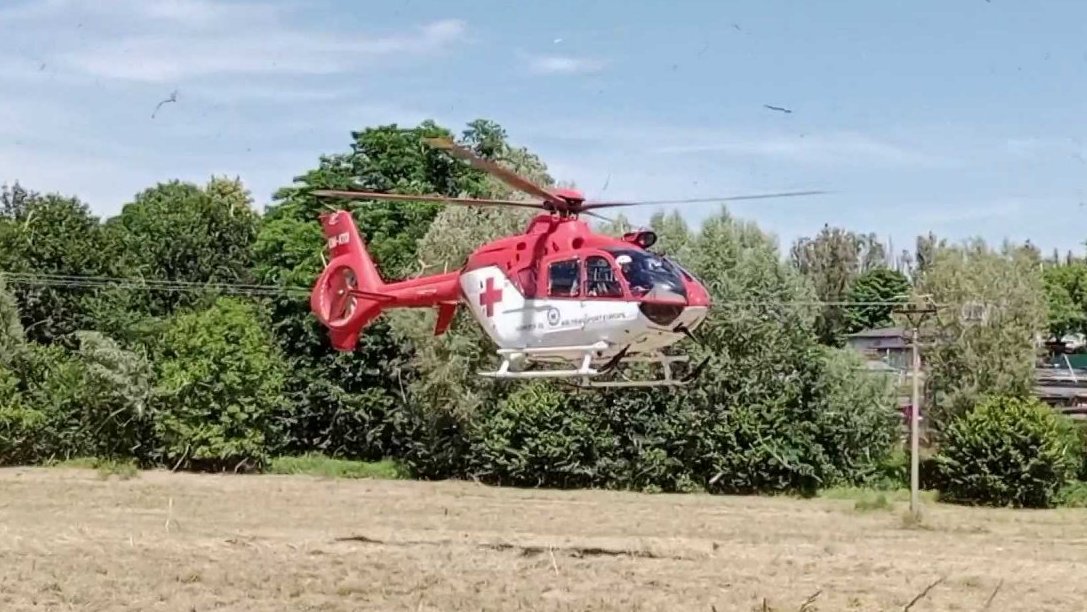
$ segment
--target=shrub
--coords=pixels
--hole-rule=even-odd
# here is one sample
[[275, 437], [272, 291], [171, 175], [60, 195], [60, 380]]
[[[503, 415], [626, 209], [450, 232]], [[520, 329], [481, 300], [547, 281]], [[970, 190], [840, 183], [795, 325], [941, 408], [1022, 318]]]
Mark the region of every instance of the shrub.
[[[818, 409], [815, 415], [818, 442], [828, 455], [827, 480], [822, 486], [848, 485], [871, 486], [896, 480], [899, 475], [893, 456], [900, 440], [901, 414], [897, 407], [897, 396], [894, 378], [878, 372], [865, 371], [861, 358], [850, 350], [824, 349], [824, 355], [819, 361], [821, 368], [813, 385], [813, 399]], [[908, 455], [905, 474], [908, 482]]]
[[41, 432], [45, 419], [44, 413], [26, 406], [18, 387], [18, 379], [14, 373], [0, 364], [0, 465], [15, 465], [31, 463], [43, 453]]
[[194, 469], [261, 469], [267, 461], [270, 447], [277, 443], [278, 421], [286, 409], [281, 395], [286, 375], [286, 367], [255, 307], [235, 299], [220, 298], [211, 309], [178, 315], [172, 322], [163, 340], [163, 354], [160, 359], [160, 384], [156, 392], [156, 408], [152, 418], [159, 447], [157, 453], [161, 461]]
[[584, 487], [602, 483], [596, 467], [602, 455], [613, 455], [615, 436], [597, 426], [599, 422], [594, 413], [571, 408], [569, 396], [546, 384], [529, 384], [518, 389], [492, 409], [484, 411], [469, 432], [469, 474], [487, 483], [520, 486]]
[[1051, 507], [1063, 486], [1074, 478], [1080, 462], [1080, 442], [1071, 422], [1036, 399], [998, 396], [984, 400], [969, 411], [953, 419], [945, 433], [945, 439], [934, 459], [943, 499], [970, 504], [1023, 507]]

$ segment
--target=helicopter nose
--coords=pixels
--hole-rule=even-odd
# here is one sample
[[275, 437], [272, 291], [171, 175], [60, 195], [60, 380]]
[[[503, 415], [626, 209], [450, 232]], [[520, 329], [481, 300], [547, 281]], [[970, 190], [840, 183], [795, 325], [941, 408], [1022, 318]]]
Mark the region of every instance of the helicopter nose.
[[709, 308], [711, 301], [708, 292], [702, 284], [696, 281], [692, 281], [687, 283], [686, 291], [687, 295], [687, 305], [690, 307], [696, 307]]

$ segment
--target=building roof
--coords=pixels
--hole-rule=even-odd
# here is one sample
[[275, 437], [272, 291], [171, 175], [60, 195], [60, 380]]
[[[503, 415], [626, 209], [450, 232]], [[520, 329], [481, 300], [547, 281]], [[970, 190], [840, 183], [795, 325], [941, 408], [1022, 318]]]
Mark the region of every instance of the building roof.
[[905, 329], [900, 327], [888, 327], [886, 328], [876, 328], [863, 330], [849, 335], [848, 337], [857, 338], [901, 338], [905, 337], [906, 333]]

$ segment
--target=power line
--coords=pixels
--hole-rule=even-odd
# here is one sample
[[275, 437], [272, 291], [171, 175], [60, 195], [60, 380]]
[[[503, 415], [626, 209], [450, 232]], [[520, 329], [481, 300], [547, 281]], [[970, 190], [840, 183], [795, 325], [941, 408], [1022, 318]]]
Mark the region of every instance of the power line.
[[[208, 292], [216, 291], [235, 295], [272, 296], [287, 295], [308, 298], [312, 290], [308, 287], [265, 284], [213, 282], [149, 279], [138, 277], [118, 277], [87, 275], [68, 275], [41, 273], [0, 272], [0, 277], [9, 284], [17, 285], [82, 288], [101, 288], [174, 292], [183, 292], [187, 291]], [[904, 307], [910, 304], [910, 300], [890, 300], [858, 301], [754, 299], [750, 300], [717, 300], [712, 303], [714, 307], [835, 307]], [[932, 305], [939, 308], [974, 306], [989, 308], [999, 308], [1003, 306], [968, 300], [960, 303], [940, 303]]]
[[68, 275], [13, 273], [0, 273], [0, 277], [8, 284], [15, 285], [69, 288], [94, 288], [161, 291], [168, 292], [218, 292], [237, 295], [271, 296], [286, 295], [309, 296], [310, 290], [305, 288], [284, 286], [239, 283], [205, 282], [147, 279], [136, 277], [127, 278], [96, 276], [78, 276]]

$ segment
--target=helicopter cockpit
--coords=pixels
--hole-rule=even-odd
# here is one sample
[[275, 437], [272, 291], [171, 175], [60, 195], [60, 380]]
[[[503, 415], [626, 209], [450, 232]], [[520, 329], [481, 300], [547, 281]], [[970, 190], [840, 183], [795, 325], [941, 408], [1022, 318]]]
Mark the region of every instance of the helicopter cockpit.
[[656, 301], [686, 303], [687, 293], [682, 276], [682, 272], [676, 265], [659, 255], [636, 249], [607, 249], [613, 256], [634, 297]]

